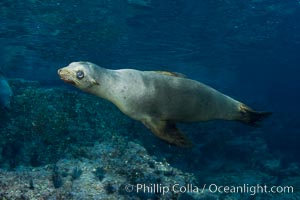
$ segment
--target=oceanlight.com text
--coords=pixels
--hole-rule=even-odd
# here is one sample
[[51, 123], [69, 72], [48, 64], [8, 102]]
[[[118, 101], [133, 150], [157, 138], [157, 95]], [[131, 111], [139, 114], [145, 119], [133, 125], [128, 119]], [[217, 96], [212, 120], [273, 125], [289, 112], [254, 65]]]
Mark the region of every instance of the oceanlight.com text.
[[253, 195], [266, 193], [279, 194], [286, 193], [286, 194], [295, 192], [293, 186], [270, 186], [261, 184], [251, 185], [247, 184], [237, 185], [236, 186], [232, 185], [205, 184], [201, 186], [199, 186], [192, 184], [181, 185], [179, 184], [170, 185], [156, 184], [147, 184], [139, 183], [134, 185], [128, 184], [124, 186], [125, 191], [129, 193], [135, 192], [136, 193], [151, 193], [162, 194], [164, 195], [168, 193], [236, 193]]

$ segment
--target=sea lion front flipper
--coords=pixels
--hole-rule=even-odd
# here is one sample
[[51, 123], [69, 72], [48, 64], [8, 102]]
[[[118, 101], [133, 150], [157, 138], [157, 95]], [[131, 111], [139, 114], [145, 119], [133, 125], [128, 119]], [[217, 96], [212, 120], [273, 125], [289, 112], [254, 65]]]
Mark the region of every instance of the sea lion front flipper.
[[168, 121], [154, 120], [149, 120], [147, 121], [143, 121], [144, 125], [152, 131], [156, 136], [165, 141], [173, 145], [175, 145], [181, 147], [191, 147], [192, 145], [191, 141], [178, 129], [177, 130], [176, 124]]

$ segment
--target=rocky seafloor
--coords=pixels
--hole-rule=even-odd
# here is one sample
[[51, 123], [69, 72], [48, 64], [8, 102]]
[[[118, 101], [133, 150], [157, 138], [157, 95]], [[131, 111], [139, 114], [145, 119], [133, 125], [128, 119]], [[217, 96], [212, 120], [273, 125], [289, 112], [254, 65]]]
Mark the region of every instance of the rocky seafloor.
[[[271, 153], [263, 137], [263, 128], [254, 129], [237, 126], [233, 123], [214, 122], [190, 125], [182, 127], [185, 132], [190, 132], [189, 137], [194, 141], [195, 145], [193, 149], [182, 149], [168, 145], [156, 138], [145, 128], [139, 123], [130, 119], [117, 110], [112, 104], [91, 95], [74, 90], [69, 87], [63, 88], [53, 88], [41, 86], [38, 82], [16, 79], [10, 81], [14, 94], [12, 101], [12, 109], [8, 112], [1, 111], [0, 138], [0, 199], [136, 199], [222, 199], [226, 200], [245, 199], [300, 199], [300, 174], [299, 163], [288, 160], [279, 152]], [[293, 192], [285, 193], [258, 192], [254, 195], [249, 188], [258, 184], [270, 186], [293, 186]], [[223, 186], [235, 186], [244, 185], [248, 187], [248, 192], [240, 192], [212, 191], [214, 185]], [[238, 134], [234, 133], [243, 130], [248, 134]], [[163, 194], [163, 188], [170, 190]], [[198, 136], [198, 131], [204, 134]], [[137, 189], [145, 184], [143, 189]], [[175, 190], [171, 189], [175, 184]], [[182, 186], [182, 192], [178, 191]]]

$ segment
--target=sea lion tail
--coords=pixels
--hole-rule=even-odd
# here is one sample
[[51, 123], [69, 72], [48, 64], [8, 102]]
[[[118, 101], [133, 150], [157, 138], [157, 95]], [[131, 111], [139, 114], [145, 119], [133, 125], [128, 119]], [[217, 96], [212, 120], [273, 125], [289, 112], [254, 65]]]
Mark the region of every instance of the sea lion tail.
[[272, 114], [272, 112], [259, 112], [254, 110], [247, 106], [243, 104], [241, 104], [239, 108], [240, 110], [240, 114], [241, 114], [238, 119], [238, 121], [242, 121], [241, 122], [251, 126], [258, 126], [261, 121]]

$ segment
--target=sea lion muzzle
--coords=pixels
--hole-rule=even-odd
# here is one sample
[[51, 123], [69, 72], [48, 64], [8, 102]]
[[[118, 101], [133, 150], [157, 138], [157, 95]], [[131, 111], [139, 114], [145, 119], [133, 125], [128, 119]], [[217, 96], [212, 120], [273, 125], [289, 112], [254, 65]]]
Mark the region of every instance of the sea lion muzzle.
[[62, 81], [63, 79], [63, 81], [72, 85], [76, 85], [76, 83], [72, 80], [70, 73], [69, 73], [62, 69], [60, 69], [58, 70], [58, 74], [60, 77]]

